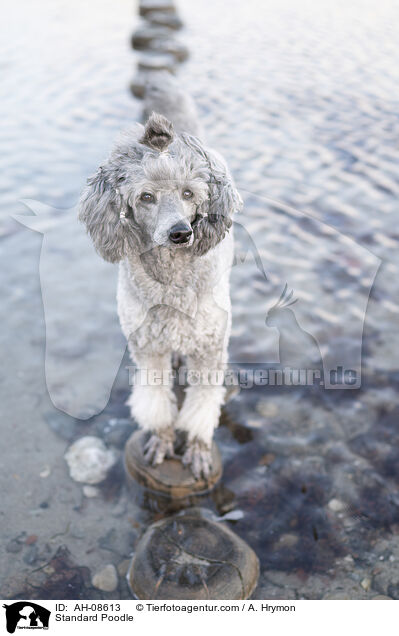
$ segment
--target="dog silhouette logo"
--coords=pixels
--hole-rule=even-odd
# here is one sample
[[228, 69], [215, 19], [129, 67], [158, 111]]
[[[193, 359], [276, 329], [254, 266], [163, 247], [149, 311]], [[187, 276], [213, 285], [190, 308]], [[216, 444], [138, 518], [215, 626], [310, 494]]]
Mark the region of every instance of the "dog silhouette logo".
[[293, 368], [309, 369], [318, 368], [322, 368], [322, 358], [319, 346], [317, 340], [299, 324], [298, 320], [292, 307], [299, 301], [293, 297], [294, 291], [288, 291], [288, 285], [286, 283], [278, 301], [269, 310], [266, 317], [265, 322], [268, 327], [273, 327], [277, 329], [279, 333], [279, 356], [281, 365]]
[[48, 629], [49, 620], [51, 612], [47, 609], [37, 604], [30, 602], [20, 601], [9, 605], [5, 604], [3, 606], [6, 611], [6, 626], [8, 633], [13, 634], [17, 628], [20, 629]]

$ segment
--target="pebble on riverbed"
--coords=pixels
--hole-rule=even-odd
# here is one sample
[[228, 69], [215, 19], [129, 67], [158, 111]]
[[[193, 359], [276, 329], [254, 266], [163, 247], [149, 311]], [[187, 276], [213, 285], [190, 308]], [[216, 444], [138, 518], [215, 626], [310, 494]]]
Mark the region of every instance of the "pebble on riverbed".
[[94, 574], [92, 578], [92, 585], [96, 588], [102, 591], [107, 592], [112, 592], [116, 590], [118, 585], [118, 577], [116, 569], [113, 564], [108, 564], [102, 569]]
[[89, 485], [85, 485], [84, 487], [83, 485], [83, 494], [88, 498], [93, 498], [99, 496], [100, 492], [100, 491], [97, 487]]
[[334, 498], [329, 501], [328, 506], [333, 512], [340, 512], [344, 510], [345, 508], [345, 503], [340, 500]]
[[270, 401], [261, 399], [257, 404], [256, 407], [256, 411], [265, 418], [274, 417], [278, 414], [278, 406]]
[[114, 464], [117, 458], [117, 454], [114, 450], [109, 450], [99, 438], [92, 436], [85, 436], [73, 443], [69, 448], [65, 454], [65, 459], [69, 467], [70, 475], [75, 481], [92, 485], [100, 483], [106, 478], [108, 471]]
[[23, 558], [24, 563], [28, 565], [30, 565], [34, 564], [37, 559], [38, 555], [38, 549], [37, 545], [33, 544], [34, 545], [30, 545], [28, 549]]
[[6, 551], [9, 553], [17, 554], [18, 553], [22, 550], [22, 543], [17, 540], [18, 539], [13, 539], [6, 544]]
[[366, 578], [362, 579], [361, 584], [362, 588], [367, 592], [370, 590], [372, 583], [371, 579], [368, 577], [364, 577]]

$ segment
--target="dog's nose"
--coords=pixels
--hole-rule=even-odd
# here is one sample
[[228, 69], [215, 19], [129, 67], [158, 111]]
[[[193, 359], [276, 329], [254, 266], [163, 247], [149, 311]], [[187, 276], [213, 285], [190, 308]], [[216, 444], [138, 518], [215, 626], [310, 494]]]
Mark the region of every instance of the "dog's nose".
[[169, 234], [169, 237], [172, 242], [176, 244], [183, 244], [188, 242], [193, 232], [190, 226], [184, 223], [178, 223], [172, 227]]

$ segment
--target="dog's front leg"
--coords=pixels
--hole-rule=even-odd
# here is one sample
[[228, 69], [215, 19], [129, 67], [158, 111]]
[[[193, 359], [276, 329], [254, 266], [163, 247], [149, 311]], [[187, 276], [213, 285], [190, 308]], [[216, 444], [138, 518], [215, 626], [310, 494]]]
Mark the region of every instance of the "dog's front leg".
[[188, 385], [184, 402], [178, 417], [176, 428], [185, 432], [187, 437], [186, 448], [182, 460], [185, 465], [190, 466], [195, 478], [208, 477], [212, 466], [211, 449], [214, 431], [218, 424], [225, 393], [225, 389], [223, 385], [223, 366], [215, 360], [211, 361], [205, 366], [204, 361], [188, 358]]
[[145, 447], [145, 459], [154, 465], [161, 464], [165, 457], [172, 457], [174, 453], [174, 429], [173, 425], [177, 415], [176, 398], [172, 390], [171, 367], [171, 355], [147, 355], [134, 353], [134, 358], [138, 368], [134, 388], [127, 404], [131, 407], [131, 414], [141, 428], [151, 433]]

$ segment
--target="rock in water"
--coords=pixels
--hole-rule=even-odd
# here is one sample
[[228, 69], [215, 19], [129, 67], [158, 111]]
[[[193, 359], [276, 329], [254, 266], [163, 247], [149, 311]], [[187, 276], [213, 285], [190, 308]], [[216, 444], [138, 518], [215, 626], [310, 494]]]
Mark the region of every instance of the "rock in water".
[[161, 465], [153, 466], [148, 464], [144, 458], [144, 448], [148, 435], [146, 431], [138, 430], [129, 439], [125, 448], [125, 465], [128, 475], [149, 490], [167, 496], [173, 500], [183, 499], [192, 495], [203, 494], [210, 491], [220, 479], [222, 474], [222, 464], [220, 455], [217, 445], [213, 441], [212, 452], [212, 469], [208, 479], [195, 479], [190, 469], [184, 466], [178, 458], [164, 460]]
[[150, 12], [155, 11], [161, 11], [173, 13], [177, 12], [174, 3], [170, 0], [140, 0], [139, 7], [139, 13], [143, 16], [147, 16]]
[[118, 578], [116, 569], [113, 564], [107, 564], [104, 568], [93, 575], [92, 579], [92, 583], [94, 587], [105, 592], [111, 592], [115, 591], [118, 585]]
[[100, 493], [100, 491], [97, 487], [90, 485], [87, 485], [83, 486], [83, 493], [87, 498], [91, 498], [98, 497]]
[[146, 80], [147, 74], [144, 72], [137, 72], [130, 85], [130, 89], [132, 93], [135, 97], [139, 99], [143, 99], [145, 95], [146, 84]]
[[142, 71], [144, 70], [149, 71], [156, 71], [165, 70], [170, 72], [174, 72], [176, 60], [174, 56], [168, 53], [159, 53], [151, 51], [152, 52], [143, 53], [140, 57], [138, 63], [138, 69]]
[[148, 48], [153, 40], [168, 39], [170, 31], [167, 29], [157, 26], [145, 26], [141, 27], [135, 31], [132, 37], [131, 43], [133, 48], [137, 50], [144, 50]]
[[171, 55], [174, 57], [175, 61], [180, 63], [185, 61], [189, 56], [189, 52], [187, 47], [171, 37], [166, 39], [154, 39], [148, 47], [149, 51], [156, 53]]
[[146, 18], [151, 22], [149, 23], [159, 26], [167, 27], [171, 29], [176, 30], [180, 29], [183, 25], [182, 21], [177, 15], [172, 12], [156, 11], [152, 11], [147, 14]]
[[151, 525], [147, 530], [139, 543], [128, 574], [128, 582], [133, 593], [138, 599], [164, 599], [189, 600], [212, 599], [218, 600], [231, 599], [248, 599], [257, 585], [259, 573], [259, 562], [253, 550], [224, 524], [211, 521], [198, 509], [190, 509], [181, 514], [166, 518]]
[[73, 443], [69, 448], [65, 454], [65, 459], [68, 465], [71, 477], [77, 482], [91, 484], [98, 484], [106, 478], [108, 471], [115, 462], [117, 458], [117, 453], [111, 450], [108, 450], [102, 440], [93, 436], [85, 436]]

